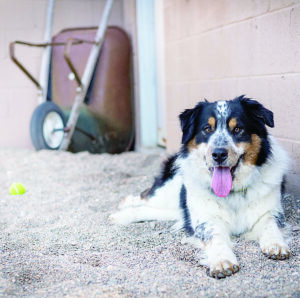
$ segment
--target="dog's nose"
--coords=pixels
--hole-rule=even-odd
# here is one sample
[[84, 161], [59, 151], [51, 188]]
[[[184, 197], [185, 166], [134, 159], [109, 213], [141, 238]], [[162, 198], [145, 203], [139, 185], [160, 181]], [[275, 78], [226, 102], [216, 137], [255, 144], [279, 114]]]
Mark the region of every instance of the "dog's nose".
[[228, 155], [228, 151], [224, 148], [217, 148], [213, 150], [212, 156], [213, 160], [217, 162], [219, 164], [221, 164], [227, 159]]

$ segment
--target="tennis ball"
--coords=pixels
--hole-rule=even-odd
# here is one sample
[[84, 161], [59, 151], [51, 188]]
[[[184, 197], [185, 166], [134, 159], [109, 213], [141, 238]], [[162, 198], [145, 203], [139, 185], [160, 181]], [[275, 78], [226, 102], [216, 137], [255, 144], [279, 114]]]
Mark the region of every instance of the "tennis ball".
[[12, 195], [20, 195], [25, 193], [26, 192], [25, 189], [24, 185], [21, 183], [13, 183], [10, 187], [9, 189], [9, 193]]

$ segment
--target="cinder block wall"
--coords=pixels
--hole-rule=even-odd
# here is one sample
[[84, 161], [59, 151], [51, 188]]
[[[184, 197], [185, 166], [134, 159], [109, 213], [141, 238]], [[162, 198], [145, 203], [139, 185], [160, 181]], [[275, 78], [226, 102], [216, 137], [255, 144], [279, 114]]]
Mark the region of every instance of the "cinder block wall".
[[275, 113], [275, 128], [270, 130], [291, 155], [291, 173], [289, 177], [289, 189], [300, 196], [300, 86], [300, 0], [293, 0], [217, 0], [210, 1], [200, 0], [164, 0], [165, 30], [166, 41], [165, 48], [165, 53], [167, 124], [167, 148], [170, 153], [177, 150], [180, 144], [180, 129], [177, 115], [186, 108], [192, 107], [198, 101], [206, 98], [210, 101], [218, 99], [231, 99], [238, 95], [245, 94], [260, 101]]
[[[33, 84], [12, 62], [9, 57], [9, 42], [16, 40], [22, 40], [37, 43], [43, 41], [45, 26], [45, 22], [48, 0], [0, 0], [0, 60], [1, 64], [0, 71], [0, 125], [1, 129], [0, 148], [7, 147], [32, 148], [30, 137], [29, 125], [32, 113], [37, 104], [36, 88]], [[57, 0], [55, 6], [55, 10], [53, 34], [58, 33], [62, 28], [79, 27], [98, 26], [106, 0]], [[134, 58], [134, 62], [136, 60], [135, 47], [135, 0], [126, 0], [126, 7], [123, 0], [115, 0], [109, 21], [109, 25], [115, 25], [123, 27], [130, 36], [133, 44]], [[17, 56], [32, 73], [37, 78], [39, 78], [42, 50], [38, 48], [30, 48], [23, 46], [17, 46], [16, 51]]]

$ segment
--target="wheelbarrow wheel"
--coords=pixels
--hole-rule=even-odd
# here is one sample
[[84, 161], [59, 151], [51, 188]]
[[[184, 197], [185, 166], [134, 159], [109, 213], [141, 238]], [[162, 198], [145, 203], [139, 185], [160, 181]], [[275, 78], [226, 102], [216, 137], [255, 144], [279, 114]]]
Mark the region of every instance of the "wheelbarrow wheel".
[[66, 121], [63, 112], [55, 103], [48, 101], [41, 104], [35, 109], [31, 119], [30, 128], [31, 139], [34, 146], [36, 150], [46, 149], [55, 150], [59, 149], [64, 137], [64, 132], [63, 130], [66, 124]]

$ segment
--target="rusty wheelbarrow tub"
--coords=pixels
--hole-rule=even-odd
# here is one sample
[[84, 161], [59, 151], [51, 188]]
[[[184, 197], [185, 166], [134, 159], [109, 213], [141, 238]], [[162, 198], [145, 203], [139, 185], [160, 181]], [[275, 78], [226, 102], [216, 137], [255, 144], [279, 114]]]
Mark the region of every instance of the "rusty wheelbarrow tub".
[[[69, 149], [70, 151], [75, 152], [85, 150], [92, 152], [101, 152], [118, 153], [128, 149], [131, 146], [133, 138], [133, 128], [131, 80], [131, 49], [129, 39], [127, 35], [121, 28], [108, 26], [98, 61], [85, 100], [85, 104], [82, 106], [75, 130]], [[64, 47], [57, 46], [52, 49], [51, 84], [52, 89], [50, 90], [52, 101], [60, 106], [67, 118], [71, 110], [78, 85], [74, 73], [70, 69], [64, 58]], [[81, 40], [93, 40], [98, 27], [93, 28], [87, 28], [65, 29], [53, 37], [53, 42], [56, 43], [66, 42], [74, 37]], [[84, 70], [92, 44], [90, 43], [84, 43], [80, 45], [71, 47], [69, 55], [79, 77], [82, 77]]]

